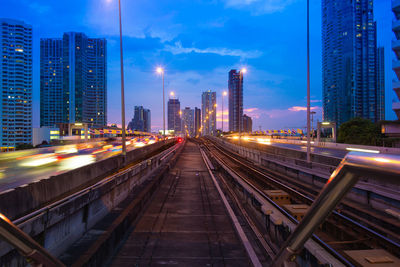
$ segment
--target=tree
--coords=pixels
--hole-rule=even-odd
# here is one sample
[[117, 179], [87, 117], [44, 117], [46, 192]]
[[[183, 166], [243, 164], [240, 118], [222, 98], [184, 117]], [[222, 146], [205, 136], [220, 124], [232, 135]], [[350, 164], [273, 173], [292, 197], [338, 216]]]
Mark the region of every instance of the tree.
[[379, 126], [367, 119], [359, 118], [354, 118], [349, 121], [342, 124], [339, 129], [338, 133], [338, 137], [337, 141], [340, 143], [354, 144], [365, 145], [378, 145], [381, 141], [382, 135], [381, 135]]
[[18, 143], [16, 146], [16, 150], [20, 150], [31, 149], [33, 148], [33, 145], [31, 144], [22, 143]]

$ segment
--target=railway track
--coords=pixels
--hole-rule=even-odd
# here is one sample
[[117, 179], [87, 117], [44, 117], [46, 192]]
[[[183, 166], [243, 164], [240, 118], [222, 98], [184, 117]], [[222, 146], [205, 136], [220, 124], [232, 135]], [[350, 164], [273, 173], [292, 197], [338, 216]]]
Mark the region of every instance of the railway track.
[[[342, 214], [335, 210], [328, 219], [320, 227], [316, 234], [321, 240], [339, 254], [344, 255], [343, 251], [359, 249], [359, 250], [381, 248], [397, 256], [400, 254], [400, 246], [398, 242], [393, 240], [386, 235], [394, 234], [391, 228], [382, 227], [373, 222], [368, 222], [368, 225], [374, 227], [368, 227], [355, 220], [351, 215], [355, 217], [363, 217], [355, 214], [350, 210], [345, 209], [345, 203], [340, 206]], [[261, 191], [268, 189], [273, 190], [279, 189], [284, 191], [290, 195], [292, 203], [312, 205], [314, 199], [319, 193], [316, 189], [298, 182], [293, 179], [274, 172], [269, 172], [254, 165], [241, 157], [218, 146], [209, 140], [203, 140], [205, 146], [213, 158], [217, 158], [227, 166], [237, 175], [248, 181]], [[387, 230], [382, 234], [376, 230]]]

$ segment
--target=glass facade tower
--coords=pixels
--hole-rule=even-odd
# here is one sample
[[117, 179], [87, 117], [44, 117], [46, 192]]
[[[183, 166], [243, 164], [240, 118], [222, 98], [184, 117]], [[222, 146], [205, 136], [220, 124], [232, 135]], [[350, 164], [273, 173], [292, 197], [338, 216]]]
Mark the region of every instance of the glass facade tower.
[[377, 56], [376, 33], [376, 24], [373, 20], [373, 0], [342, 1], [330, 0], [322, 0], [322, 55], [323, 77], [323, 100], [324, 120], [336, 122], [339, 125], [355, 117], [360, 117], [368, 119], [374, 122], [378, 121], [382, 117], [381, 113], [380, 102], [382, 92], [377, 87]]
[[46, 38], [48, 39], [41, 39], [41, 78], [40, 82], [41, 96], [41, 126], [53, 126], [58, 123], [71, 123], [80, 122], [87, 123], [94, 126], [105, 126], [107, 123], [107, 85], [106, 72], [107, 68], [106, 59], [106, 40], [101, 38], [89, 38], [83, 33], [70, 32], [64, 34], [62, 39]]
[[0, 96], [1, 100], [0, 105], [0, 145], [2, 151], [14, 150], [17, 144], [28, 144], [32, 143], [32, 27], [21, 21], [9, 19], [0, 19]]
[[179, 99], [170, 98], [168, 102], [168, 130], [172, 130], [177, 134], [181, 132], [181, 126], [180, 107], [180, 103]]
[[195, 135], [195, 127], [194, 129], [195, 121], [195, 113], [194, 109], [190, 109], [190, 107], [184, 107], [186, 108], [182, 110], [182, 128], [183, 134], [190, 137], [194, 137]]
[[202, 105], [201, 112], [202, 112], [201, 116], [202, 120], [202, 135], [215, 135], [216, 133], [216, 92], [212, 92], [209, 90], [210, 91], [203, 92], [202, 95]]
[[229, 92], [229, 131], [238, 132], [243, 131], [243, 73], [234, 69], [229, 72], [228, 86]]

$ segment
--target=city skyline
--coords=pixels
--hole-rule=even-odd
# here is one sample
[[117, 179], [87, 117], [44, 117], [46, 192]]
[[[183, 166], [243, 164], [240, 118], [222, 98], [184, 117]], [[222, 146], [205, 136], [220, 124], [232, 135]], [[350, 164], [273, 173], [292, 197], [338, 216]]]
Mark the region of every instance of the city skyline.
[[[289, 128], [305, 126], [305, 66], [305, 55], [296, 51], [305, 51], [305, 1], [296, 1], [282, 5], [274, 4], [275, 8], [263, 6], [259, 3], [244, 3], [240, 6], [228, 1], [213, 5], [204, 3], [186, 4], [181, 6], [161, 4], [157, 6], [139, 1], [134, 7], [131, 3], [122, 1], [123, 6], [124, 40], [126, 76], [126, 110], [132, 109], [134, 105], [148, 106], [153, 112], [153, 130], [162, 128], [161, 96], [158, 102], [151, 96], [160, 92], [158, 77], [154, 72], [156, 66], [164, 66], [166, 74], [166, 92], [174, 91], [182, 102], [182, 106], [198, 106], [201, 101], [199, 94], [208, 88], [213, 88], [217, 93], [217, 101], [219, 105], [221, 92], [226, 89], [226, 72], [233, 68], [247, 67], [249, 71], [244, 89], [244, 112], [253, 118], [254, 128]], [[28, 6], [28, 11], [15, 11], [19, 1], [7, 4], [9, 12], [0, 11], [0, 16], [20, 19], [32, 25], [34, 34], [34, 67], [33, 126], [39, 126], [38, 59], [38, 39], [46, 37], [57, 37], [63, 32], [71, 31], [84, 32], [89, 36], [104, 37], [108, 40], [109, 64], [108, 123], [120, 123], [119, 96], [119, 61], [117, 31], [117, 6], [114, 1], [85, 1], [81, 8], [73, 8], [74, 4], [67, 5], [55, 4], [49, 1], [35, 2]], [[312, 103], [317, 114], [317, 119], [321, 117], [322, 84], [321, 79], [321, 9], [319, 1], [311, 1], [311, 87]], [[391, 35], [391, 20], [384, 11], [391, 13], [390, 2], [386, 4], [373, 1], [378, 9], [374, 11], [378, 26], [378, 46], [381, 42], [385, 46], [386, 76], [386, 106], [387, 120], [395, 117], [390, 105], [395, 94], [391, 89]], [[236, 30], [248, 34], [246, 42], [231, 38], [230, 34]], [[133, 21], [131, 14], [143, 7], [147, 14], [153, 13], [159, 17], [151, 15], [138, 16]], [[202, 10], [211, 9], [210, 14], [205, 18], [200, 15], [194, 17], [197, 8]], [[284, 21], [293, 17], [304, 17], [297, 25], [293, 25], [293, 20]], [[283, 36], [289, 27], [294, 27], [292, 36]], [[200, 30], [204, 31], [206, 39], [203, 41], [197, 36]], [[63, 12], [54, 17], [53, 12], [62, 8]], [[45, 24], [52, 19], [58, 19], [59, 23]], [[225, 38], [223, 42], [214, 35], [217, 33]], [[296, 50], [290, 40], [298, 40]], [[282, 24], [280, 28], [275, 29], [275, 21]], [[380, 30], [384, 25], [387, 29], [385, 34]], [[184, 20], [187, 25], [183, 28], [179, 26]], [[168, 16], [169, 10], [177, 10]], [[218, 113], [218, 129], [221, 123]], [[225, 111], [229, 107], [226, 100]], [[89, 11], [91, 16], [85, 20]], [[207, 64], [212, 60], [213, 64]]]

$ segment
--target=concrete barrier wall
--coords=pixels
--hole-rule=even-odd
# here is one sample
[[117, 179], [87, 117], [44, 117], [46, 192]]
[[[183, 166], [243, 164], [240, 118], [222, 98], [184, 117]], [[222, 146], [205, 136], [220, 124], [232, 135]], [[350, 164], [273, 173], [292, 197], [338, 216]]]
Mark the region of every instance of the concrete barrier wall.
[[[368, 150], [376, 150], [380, 152], [380, 153], [395, 154], [400, 154], [400, 148], [385, 147], [377, 146], [367, 146], [363, 145], [347, 144], [340, 143], [326, 142], [322, 142], [312, 141], [311, 144], [312, 147], [316, 147], [329, 148], [345, 150], [350, 147], [353, 148], [363, 149]], [[280, 143], [292, 144], [301, 145], [306, 145], [306, 139], [302, 140], [290, 139], [270, 138], [271, 142]]]
[[[212, 140], [217, 142], [226, 148], [247, 158], [264, 167], [307, 183], [315, 185], [319, 188], [323, 187], [336, 167], [341, 161], [333, 157], [331, 160], [328, 156], [322, 156], [312, 155], [312, 161], [309, 165], [305, 160], [306, 152], [296, 151], [276, 147], [271, 148], [270, 146], [251, 143], [244, 143], [238, 144], [237, 141], [225, 140], [219, 138], [211, 137]], [[378, 177], [368, 177], [366, 176], [361, 178], [351, 191], [346, 195], [346, 199], [354, 202], [368, 205], [379, 210], [391, 209], [400, 210], [400, 196], [398, 193], [400, 190], [400, 185], [382, 183]], [[299, 159], [294, 158], [297, 154]], [[331, 162], [331, 165], [325, 164]], [[260, 160], [252, 160], [258, 158]]]
[[[52, 201], [68, 194], [80, 188], [84, 188], [95, 180], [116, 170], [124, 166], [124, 160], [122, 156], [115, 156], [62, 174], [38, 181], [33, 183], [0, 193], [0, 212], [12, 220], [27, 214]], [[128, 152], [126, 156], [126, 163], [141, 159], [147, 155], [174, 141], [172, 140], [162, 141], [140, 148]]]
[[[31, 236], [54, 255], [58, 256], [85, 233], [89, 229], [108, 214], [114, 208], [126, 198], [132, 189], [140, 185], [156, 171], [160, 168], [161, 158], [165, 156], [165, 151], [145, 161], [114, 175], [112, 179], [105, 179], [97, 184], [93, 187], [53, 208], [45, 210], [36, 216], [18, 225], [18, 227]], [[4, 242], [0, 242], [0, 266], [26, 266], [26, 262], [13, 247]], [[164, 145], [160, 143], [151, 149], [148, 148], [144, 151], [155, 151]], [[165, 161], [169, 160], [169, 156]]]

